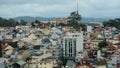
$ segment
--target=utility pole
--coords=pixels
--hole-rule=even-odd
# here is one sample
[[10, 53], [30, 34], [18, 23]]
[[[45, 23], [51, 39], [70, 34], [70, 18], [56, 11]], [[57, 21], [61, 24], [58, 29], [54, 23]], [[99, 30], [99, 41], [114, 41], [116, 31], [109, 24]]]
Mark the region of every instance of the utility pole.
[[76, 10], [77, 16], [79, 14], [78, 9], [79, 11], [79, 5], [78, 0], [77, 1], [77, 6]]
[[78, 15], [78, 13], [79, 5], [78, 0], [77, 1], [77, 10], [76, 11]]

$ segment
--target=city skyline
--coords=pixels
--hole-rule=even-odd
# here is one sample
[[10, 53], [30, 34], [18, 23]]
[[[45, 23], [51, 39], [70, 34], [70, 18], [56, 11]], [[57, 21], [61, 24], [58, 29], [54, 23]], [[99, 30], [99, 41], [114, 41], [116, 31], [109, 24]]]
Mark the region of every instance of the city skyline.
[[[55, 0], [49, 1], [51, 0], [29, 0], [31, 1], [25, 0], [0, 0], [1, 1], [0, 4], [1, 11], [0, 12], [0, 17], [10, 18], [10, 17], [27, 16], [31, 16], [38, 17], [36, 16], [49, 17], [68, 17], [70, 13], [77, 10], [77, 4], [77, 0]], [[79, 5], [78, 6], [79, 6], [78, 10], [79, 12], [82, 16], [83, 17], [95, 17], [100, 18], [111, 17], [115, 18], [113, 17], [120, 17], [119, 12], [120, 14], [120, 6], [119, 2], [120, 2], [119, 0], [78, 0]]]

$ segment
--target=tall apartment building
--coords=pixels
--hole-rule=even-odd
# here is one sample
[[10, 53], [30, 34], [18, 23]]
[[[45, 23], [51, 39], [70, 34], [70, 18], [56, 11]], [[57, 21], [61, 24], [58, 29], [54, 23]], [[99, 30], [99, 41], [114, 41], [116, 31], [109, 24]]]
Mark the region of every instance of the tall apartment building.
[[5, 59], [5, 58], [0, 57], [0, 68], [5, 68], [6, 65], [5, 64], [7, 63]]
[[87, 24], [87, 32], [93, 33], [92, 32], [92, 28], [93, 30], [92, 26], [88, 26]]
[[72, 58], [76, 57], [76, 54], [81, 51], [83, 51], [83, 32], [79, 33], [70, 33], [66, 34], [64, 38], [63, 39], [63, 49], [64, 53], [63, 51], [64, 56], [69, 57], [69, 59], [74, 59]]

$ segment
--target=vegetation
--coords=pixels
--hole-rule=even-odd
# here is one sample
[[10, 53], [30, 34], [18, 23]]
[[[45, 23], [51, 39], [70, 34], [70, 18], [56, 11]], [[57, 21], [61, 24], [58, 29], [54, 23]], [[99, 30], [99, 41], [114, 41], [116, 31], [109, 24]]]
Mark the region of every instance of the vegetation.
[[100, 49], [108, 45], [109, 44], [105, 41], [101, 41], [98, 45], [98, 46]]
[[0, 26], [7, 27], [14, 27], [18, 25], [26, 25], [28, 23], [26, 21], [22, 20], [19, 22], [12, 19], [10, 19], [6, 20], [8, 19], [4, 19], [0, 17]]
[[82, 17], [81, 16], [78, 12], [72, 12], [68, 18], [71, 19], [67, 22], [69, 22], [68, 25], [69, 26], [71, 26], [77, 30], [79, 30], [80, 26], [80, 23], [79, 23]]
[[65, 57], [63, 56], [58, 58], [62, 61], [62, 65], [65, 67], [68, 60], [68, 57]]
[[98, 60], [97, 64], [98, 66], [105, 65], [107, 64], [106, 60], [105, 60], [99, 59], [101, 60]]
[[20, 25], [26, 25], [28, 23], [26, 21], [22, 20], [20, 21]]
[[91, 36], [91, 39], [97, 39], [98, 35], [97, 31], [95, 34], [94, 32]]
[[38, 20], [36, 20], [32, 22], [31, 25], [33, 28], [36, 27], [38, 27], [39, 26], [41, 22]]
[[6, 43], [14, 48], [17, 48], [18, 46], [17, 47], [18, 41], [14, 42], [2, 42], [5, 44]]
[[106, 21], [103, 22], [103, 24], [106, 28], [106, 26], [111, 27], [115, 27], [119, 29], [120, 29], [120, 18], [117, 18], [117, 19]]
[[108, 57], [112, 54], [111, 53], [104, 51], [106, 52], [101, 52], [103, 53], [103, 57], [107, 58]]
[[83, 30], [86, 30], [86, 25], [81, 23], [80, 22], [81, 18], [82, 19], [81, 15], [77, 12], [72, 12], [68, 18], [71, 19], [67, 22], [70, 22], [68, 24], [60, 23], [59, 22], [58, 26], [70, 26], [74, 28], [78, 31], [80, 28], [81, 26]]

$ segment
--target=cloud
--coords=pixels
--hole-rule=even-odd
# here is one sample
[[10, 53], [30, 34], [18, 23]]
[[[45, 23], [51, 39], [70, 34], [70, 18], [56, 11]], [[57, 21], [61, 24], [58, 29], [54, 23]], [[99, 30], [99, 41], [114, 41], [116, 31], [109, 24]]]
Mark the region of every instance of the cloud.
[[[75, 11], [76, 11], [77, 8], [76, 7], [77, 0], [28, 0], [30, 1], [26, 0], [0, 0], [0, 16], [5, 17], [9, 17], [26, 16], [35, 16], [52, 17], [65, 17], [69, 16], [70, 12]], [[100, 17], [119, 16], [120, 12], [120, 0], [78, 0], [79, 6], [79, 11], [82, 16], [87, 17]]]

